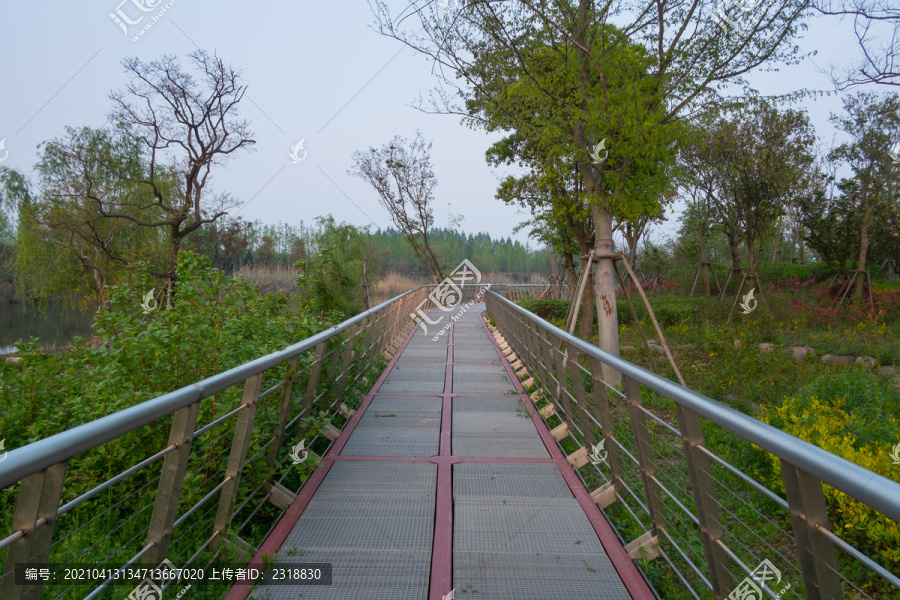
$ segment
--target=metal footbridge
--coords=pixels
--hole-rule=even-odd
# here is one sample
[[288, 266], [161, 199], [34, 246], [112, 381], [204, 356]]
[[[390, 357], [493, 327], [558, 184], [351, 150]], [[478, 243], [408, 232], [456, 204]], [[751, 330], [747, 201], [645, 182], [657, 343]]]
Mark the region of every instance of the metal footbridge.
[[[430, 310], [427, 328], [409, 317], [432, 308], [432, 286], [422, 286], [297, 344], [192, 385], [12, 451], [0, 465], [0, 493], [15, 499], [0, 521], [10, 534], [0, 539], [0, 600], [71, 598], [179, 598], [192, 595], [228, 599], [577, 599], [726, 598], [756, 600], [764, 598], [900, 598], [900, 578], [853, 540], [831, 529], [830, 493], [845, 493], [888, 522], [900, 520], [900, 485], [572, 337], [511, 302], [529, 290], [528, 286], [494, 286], [489, 291], [469, 289], [453, 311]], [[750, 448], [777, 464], [785, 487], [773, 490], [731, 465], [727, 457]], [[259, 566], [269, 574], [255, 581], [210, 580], [210, 570], [225, 564]], [[98, 457], [106, 457], [126, 447], [130, 464], [93, 482]], [[113, 567], [86, 572], [82, 581], [48, 582], [25, 571], [61, 574], [70, 566]], [[182, 579], [152, 573], [137, 587], [114, 573], [170, 565]], [[602, 373], [621, 373], [622, 385], [608, 385]], [[327, 586], [317, 579], [320, 566], [330, 576]]]

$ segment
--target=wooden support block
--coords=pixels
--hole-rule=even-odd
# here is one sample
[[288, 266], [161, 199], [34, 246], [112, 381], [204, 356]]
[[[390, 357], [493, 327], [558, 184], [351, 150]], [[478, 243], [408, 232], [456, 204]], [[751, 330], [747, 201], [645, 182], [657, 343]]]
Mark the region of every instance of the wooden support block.
[[584, 466], [590, 462], [589, 459], [587, 447], [582, 447], [566, 457], [567, 462], [575, 468], [578, 469]]
[[349, 419], [355, 414], [355, 410], [348, 408], [346, 404], [342, 402], [339, 407], [339, 413], [345, 417]]
[[613, 482], [611, 480], [590, 494], [593, 501], [602, 509], [604, 509], [614, 503], [617, 499]]
[[515, 361], [518, 359], [516, 354], [512, 352], [511, 349], [507, 349], [511, 351], [509, 353], [505, 353], [508, 361], [513, 362], [511, 361]]
[[280, 484], [276, 482], [271, 485], [269, 490], [270, 494], [268, 500], [270, 502], [277, 507], [285, 511], [291, 503], [296, 498], [295, 494]]
[[643, 535], [630, 543], [625, 547], [625, 551], [632, 560], [643, 558], [650, 560], [660, 556], [657, 537], [648, 531]]
[[546, 419], [555, 414], [556, 414], [555, 408], [554, 404], [551, 403], [539, 410], [539, 414], [540, 414], [542, 418]]
[[508, 344], [505, 340], [500, 343], [500, 347], [501, 351], [504, 350], [510, 346]]
[[567, 422], [562, 424], [551, 430], [550, 433], [553, 438], [558, 441], [568, 436], [569, 434]]
[[238, 555], [243, 562], [249, 562], [253, 554], [250, 544], [236, 535], [230, 535], [226, 538], [221, 532], [217, 532], [219, 543], [228, 547]]
[[322, 432], [328, 439], [332, 440], [336, 440], [341, 435], [341, 431], [329, 423], [323, 428]]
[[538, 390], [531, 394], [530, 398], [533, 402], [537, 402], [543, 398], [542, 390]]
[[526, 390], [535, 384], [534, 380], [530, 377], [529, 379], [523, 382], [522, 383], [523, 388]]
[[521, 370], [517, 371], [517, 373], [516, 373], [520, 380], [523, 380], [528, 377], [528, 372], [526, 368], [522, 368]]
[[517, 361], [511, 364], [511, 365], [513, 369], [514, 370], [518, 371], [523, 366], [521, 362], [522, 361]]

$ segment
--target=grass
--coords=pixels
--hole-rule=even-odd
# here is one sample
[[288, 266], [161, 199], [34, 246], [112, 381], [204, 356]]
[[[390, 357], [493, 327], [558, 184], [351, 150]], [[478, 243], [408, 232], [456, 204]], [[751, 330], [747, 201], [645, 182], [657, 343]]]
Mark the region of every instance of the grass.
[[255, 265], [249, 264], [240, 267], [234, 271], [235, 277], [245, 279], [257, 288], [262, 294], [272, 294], [280, 292], [287, 294], [293, 294], [297, 289], [297, 272], [289, 265]]

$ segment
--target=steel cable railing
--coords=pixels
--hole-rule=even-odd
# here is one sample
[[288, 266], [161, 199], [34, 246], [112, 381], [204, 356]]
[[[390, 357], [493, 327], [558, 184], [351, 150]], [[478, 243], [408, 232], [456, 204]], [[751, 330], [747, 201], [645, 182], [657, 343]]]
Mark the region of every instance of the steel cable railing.
[[372, 383], [416, 323], [409, 316], [418, 307], [430, 308], [429, 286], [421, 286], [327, 330], [281, 350], [180, 389], [9, 452], [0, 469], [0, 508], [8, 507], [12, 515], [10, 535], [0, 534], [0, 600], [113, 597], [129, 595], [134, 586], [110, 586], [114, 578], [71, 586], [43, 586], [41, 581], [18, 585], [14, 576], [15, 565], [56, 565], [111, 562], [154, 567], [169, 559], [180, 568], [209, 565], [214, 561], [246, 562], [307, 479], [287, 458], [296, 442], [305, 441], [305, 450], [324, 455]]
[[[833, 530], [824, 490], [827, 485], [894, 521], [900, 521], [900, 485], [600, 349], [557, 328], [493, 291], [484, 294], [489, 316], [534, 383], [528, 390], [564, 454], [622, 539], [634, 540], [625, 547], [633, 558], [650, 560], [662, 556], [668, 575], [654, 568], [659, 586], [687, 587], [694, 598], [760, 598], [754, 590], [770, 598], [791, 597], [819, 600], [900, 597], [900, 576], [867, 555], [864, 549]], [[766, 462], [778, 461], [785, 492], [776, 491], [734, 466], [722, 454], [763, 452]], [[602, 441], [606, 455], [597, 466], [589, 460], [589, 452]], [[622, 374], [621, 390], [603, 379], [604, 368]], [[758, 571], [764, 558], [779, 562], [777, 582], [772, 572]]]

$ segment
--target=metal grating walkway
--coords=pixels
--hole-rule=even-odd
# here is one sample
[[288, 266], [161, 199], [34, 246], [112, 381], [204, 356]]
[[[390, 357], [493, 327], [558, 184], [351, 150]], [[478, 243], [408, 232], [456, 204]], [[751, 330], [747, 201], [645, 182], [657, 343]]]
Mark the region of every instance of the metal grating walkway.
[[443, 324], [431, 327], [430, 336], [415, 328], [294, 502], [256, 556], [273, 553], [277, 564], [333, 563], [331, 586], [262, 585], [252, 589], [234, 586], [226, 600], [250, 597], [266, 600], [300, 599], [435, 600], [467, 598], [486, 600], [613, 600], [654, 598], [595, 505], [565, 461], [481, 319], [484, 305], [473, 305], [439, 338], [433, 339]]

